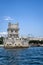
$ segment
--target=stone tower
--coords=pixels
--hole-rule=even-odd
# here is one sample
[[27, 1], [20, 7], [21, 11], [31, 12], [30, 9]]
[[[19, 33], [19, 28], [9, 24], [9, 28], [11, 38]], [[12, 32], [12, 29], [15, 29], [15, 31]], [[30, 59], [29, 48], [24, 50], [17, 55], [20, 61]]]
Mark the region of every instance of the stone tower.
[[13, 38], [18, 38], [19, 37], [18, 30], [19, 32], [18, 23], [14, 24], [13, 23], [12, 25], [9, 21], [7, 32], [8, 30], [8, 37]]

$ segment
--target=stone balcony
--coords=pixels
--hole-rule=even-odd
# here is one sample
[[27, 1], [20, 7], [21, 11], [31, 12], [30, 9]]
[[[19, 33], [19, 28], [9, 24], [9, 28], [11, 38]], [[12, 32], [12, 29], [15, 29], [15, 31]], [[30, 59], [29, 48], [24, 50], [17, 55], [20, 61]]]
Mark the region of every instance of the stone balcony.
[[11, 32], [7, 34], [16, 34], [14, 35], [18, 34], [18, 32], [14, 33], [16, 32]]

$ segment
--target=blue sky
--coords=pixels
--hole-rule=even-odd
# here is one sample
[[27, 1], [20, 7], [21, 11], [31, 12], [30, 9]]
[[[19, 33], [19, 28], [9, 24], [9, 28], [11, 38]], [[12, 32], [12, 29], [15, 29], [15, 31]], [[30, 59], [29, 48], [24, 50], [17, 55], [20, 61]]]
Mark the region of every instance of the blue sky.
[[13, 23], [17, 23], [18, 21], [19, 25], [20, 31], [19, 30], [20, 35], [29, 35], [30, 33], [31, 36], [35, 36], [40, 37], [38, 36], [43, 37], [43, 0], [0, 0], [0, 32], [6, 32], [7, 30], [8, 23], [9, 21]]

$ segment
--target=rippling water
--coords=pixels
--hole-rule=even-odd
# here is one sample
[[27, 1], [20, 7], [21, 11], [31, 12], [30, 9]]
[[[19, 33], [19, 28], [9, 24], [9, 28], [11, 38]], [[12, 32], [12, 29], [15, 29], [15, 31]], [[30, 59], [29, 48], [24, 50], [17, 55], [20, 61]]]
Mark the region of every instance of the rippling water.
[[0, 65], [43, 65], [43, 47], [29, 47], [31, 48], [18, 49], [8, 49], [0, 48]]

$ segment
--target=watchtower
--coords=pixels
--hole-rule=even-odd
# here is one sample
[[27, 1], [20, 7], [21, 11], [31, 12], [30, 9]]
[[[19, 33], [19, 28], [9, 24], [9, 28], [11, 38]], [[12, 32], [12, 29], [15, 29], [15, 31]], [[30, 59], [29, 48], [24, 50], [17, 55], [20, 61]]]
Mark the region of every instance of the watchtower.
[[18, 23], [14, 24], [11, 24], [9, 21], [7, 32], [8, 30], [8, 37], [13, 38], [11, 37], [16, 38], [20, 37], [19, 36], [18, 32], [19, 30], [19, 26], [18, 28], [19, 24]]

